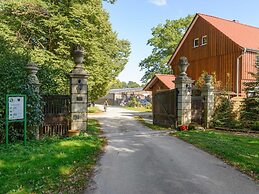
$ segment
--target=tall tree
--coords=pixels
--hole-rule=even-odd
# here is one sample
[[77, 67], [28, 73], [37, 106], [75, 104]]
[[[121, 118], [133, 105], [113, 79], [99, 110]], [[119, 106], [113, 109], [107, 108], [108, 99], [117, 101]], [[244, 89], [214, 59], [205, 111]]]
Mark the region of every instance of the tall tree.
[[152, 37], [148, 40], [147, 44], [153, 47], [152, 53], [147, 58], [143, 59], [139, 65], [145, 73], [142, 79], [143, 82], [147, 82], [150, 79], [157, 73], [165, 74], [166, 73], [170, 73], [170, 67], [168, 67], [167, 63], [170, 57], [175, 50], [181, 39], [191, 22], [194, 16], [188, 15], [187, 17], [174, 20], [166, 20], [165, 24], [160, 24], [152, 29]]
[[[89, 81], [89, 87], [90, 99], [94, 100], [105, 94], [111, 83], [123, 69], [127, 62], [130, 51], [130, 46], [128, 40], [119, 40], [116, 33], [112, 31], [108, 13], [103, 9], [101, 0], [9, 0], [0, 2], [1, 11], [0, 16], [1, 21], [0, 25], [0, 29], [3, 33], [4, 39], [18, 42], [22, 45], [20, 49], [28, 53], [29, 57], [40, 66], [39, 77], [42, 84], [41, 89], [43, 93], [68, 93], [68, 74], [72, 69], [74, 65], [71, 59], [70, 52], [70, 48], [75, 44], [79, 44], [85, 48], [86, 55], [84, 64], [86, 69], [90, 74]], [[114, 0], [107, 0], [107, 2], [114, 3]]]

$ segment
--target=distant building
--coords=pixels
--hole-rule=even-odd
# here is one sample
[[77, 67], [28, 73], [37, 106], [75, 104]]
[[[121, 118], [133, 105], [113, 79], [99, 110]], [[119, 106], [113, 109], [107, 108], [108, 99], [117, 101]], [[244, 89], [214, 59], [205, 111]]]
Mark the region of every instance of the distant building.
[[107, 99], [110, 105], [119, 105], [123, 102], [127, 102], [130, 98], [134, 96], [135, 97], [139, 99], [142, 99], [151, 98], [151, 92], [147, 91], [144, 91], [143, 88], [124, 88], [120, 89], [111, 89], [107, 95], [99, 99], [96, 103], [103, 103], [105, 99]]

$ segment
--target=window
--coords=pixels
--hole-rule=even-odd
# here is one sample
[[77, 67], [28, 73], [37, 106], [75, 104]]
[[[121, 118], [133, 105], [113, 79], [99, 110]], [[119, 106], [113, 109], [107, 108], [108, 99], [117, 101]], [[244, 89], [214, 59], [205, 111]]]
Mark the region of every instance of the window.
[[207, 43], [207, 35], [206, 35], [202, 37], [202, 45], [206, 45]]
[[194, 39], [194, 43], [193, 47], [195, 48], [199, 46], [199, 38], [195, 38], [197, 39]]

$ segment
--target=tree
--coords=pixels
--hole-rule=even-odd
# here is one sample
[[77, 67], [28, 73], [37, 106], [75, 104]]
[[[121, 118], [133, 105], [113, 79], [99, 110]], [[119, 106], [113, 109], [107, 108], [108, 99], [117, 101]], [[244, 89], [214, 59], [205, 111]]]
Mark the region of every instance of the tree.
[[112, 89], [128, 88], [134, 88], [141, 87], [139, 84], [133, 81], [130, 81], [127, 83], [123, 81], [121, 82], [120, 80], [116, 79], [112, 85], [111, 88]]
[[174, 20], [166, 20], [166, 24], [160, 24], [152, 29], [152, 35], [153, 37], [148, 40], [147, 44], [154, 47], [150, 56], [141, 61], [139, 65], [145, 72], [144, 76], [143, 76], [141, 81], [146, 82], [154, 76], [154, 74], [159, 73], [163, 74], [170, 73], [171, 70], [167, 63], [170, 57], [175, 50], [180, 41], [182, 37], [186, 31], [194, 16], [188, 15], [187, 17]]
[[256, 68], [257, 72], [253, 73], [251, 71], [251, 75], [255, 78], [255, 81], [251, 82], [247, 82], [243, 84], [246, 86], [246, 92], [248, 93], [248, 97], [244, 99], [244, 100], [241, 111], [241, 120], [244, 126], [244, 127], [249, 128], [256, 130], [259, 130], [259, 56], [257, 57]]
[[[68, 74], [72, 69], [74, 65], [70, 55], [70, 48], [75, 44], [80, 44], [85, 50], [86, 55], [84, 65], [90, 75], [89, 80], [89, 88], [90, 100], [94, 100], [104, 95], [109, 88], [110, 84], [118, 75], [123, 69], [127, 62], [130, 51], [130, 46], [128, 40], [119, 40], [116, 33], [112, 31], [112, 28], [109, 19], [108, 13], [103, 9], [101, 0], [11, 0], [7, 1], [0, 1], [1, 10], [0, 17], [1, 20], [0, 29], [3, 33], [4, 40], [10, 40], [17, 42], [21, 45], [19, 49], [27, 53], [30, 59], [38, 64], [40, 68], [39, 74], [39, 78], [42, 84], [41, 88], [41, 92], [47, 94], [60, 94], [69, 92], [68, 88], [69, 84]], [[115, 0], [106, 0], [114, 4]]]

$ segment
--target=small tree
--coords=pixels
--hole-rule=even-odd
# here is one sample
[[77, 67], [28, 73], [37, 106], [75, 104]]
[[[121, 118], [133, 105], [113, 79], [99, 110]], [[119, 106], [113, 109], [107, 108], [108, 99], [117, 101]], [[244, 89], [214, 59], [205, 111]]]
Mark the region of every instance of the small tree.
[[250, 73], [254, 78], [255, 76], [255, 81], [251, 82], [247, 82], [243, 84], [246, 86], [247, 98], [244, 100], [241, 112], [241, 120], [244, 126], [244, 127], [256, 130], [259, 130], [259, 56], [257, 56], [256, 66], [256, 70], [258, 70], [254, 73]]
[[218, 101], [215, 109], [211, 123], [212, 123], [212, 126], [217, 127], [224, 127], [235, 128], [239, 128], [240, 126], [239, 122], [236, 119], [236, 114], [237, 113], [233, 112], [233, 104], [230, 100], [230, 99], [225, 96], [220, 96], [218, 99]]

